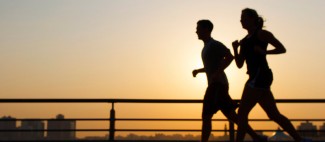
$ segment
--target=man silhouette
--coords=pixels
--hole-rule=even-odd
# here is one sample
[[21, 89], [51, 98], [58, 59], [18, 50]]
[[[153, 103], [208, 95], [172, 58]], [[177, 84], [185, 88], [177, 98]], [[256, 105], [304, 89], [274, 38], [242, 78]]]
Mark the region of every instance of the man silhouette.
[[[228, 80], [224, 71], [230, 64], [233, 60], [233, 56], [228, 48], [220, 42], [216, 40], [211, 37], [211, 33], [213, 29], [213, 24], [208, 20], [199, 20], [197, 23], [196, 31], [198, 38], [204, 42], [204, 46], [201, 54], [204, 67], [200, 69], [195, 69], [192, 73], [194, 78], [199, 73], [205, 72], [207, 76], [208, 86], [206, 90], [203, 102], [202, 121], [202, 129], [201, 142], [207, 142], [211, 133], [212, 127], [212, 117], [217, 111], [221, 110], [224, 115], [230, 120], [236, 123], [238, 122], [237, 117], [235, 110], [238, 106], [231, 98], [228, 92], [229, 88]], [[259, 136], [249, 127], [248, 132], [254, 140], [262, 142], [263, 138]]]

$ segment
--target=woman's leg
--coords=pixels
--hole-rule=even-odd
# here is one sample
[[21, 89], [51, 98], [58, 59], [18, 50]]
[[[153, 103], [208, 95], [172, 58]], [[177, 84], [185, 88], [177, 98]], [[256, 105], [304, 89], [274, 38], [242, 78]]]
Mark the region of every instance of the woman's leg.
[[298, 141], [298, 142], [302, 140], [301, 136], [298, 133], [288, 118], [282, 115], [278, 110], [275, 100], [271, 91], [269, 90], [260, 90], [258, 91], [262, 94], [260, 95], [261, 97], [259, 103], [260, 105], [264, 110], [267, 114], [270, 119], [275, 121], [277, 123], [286, 131], [296, 140], [294, 141]]
[[255, 94], [253, 89], [247, 85], [245, 85], [245, 86], [241, 100], [238, 112], [238, 126], [236, 140], [238, 142], [243, 142], [245, 137], [245, 135], [249, 125], [248, 124], [248, 115], [251, 110], [256, 104], [258, 100], [258, 96]]
[[[222, 110], [223, 114], [227, 117], [227, 119], [233, 122], [238, 125], [238, 115], [237, 115], [235, 110], [232, 110], [228, 111]], [[254, 140], [263, 142], [262, 141], [264, 140], [262, 136], [260, 136], [252, 129], [250, 125], [248, 125], [247, 128], [247, 132], [253, 139]]]

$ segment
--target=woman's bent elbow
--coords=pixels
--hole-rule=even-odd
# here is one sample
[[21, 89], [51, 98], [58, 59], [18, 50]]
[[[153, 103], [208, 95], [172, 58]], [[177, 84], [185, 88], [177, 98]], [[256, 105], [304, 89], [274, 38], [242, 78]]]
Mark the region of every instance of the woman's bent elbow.
[[281, 53], [286, 53], [286, 49], [284, 47], [281, 51]]
[[240, 70], [243, 66], [243, 64], [236, 63], [236, 65]]

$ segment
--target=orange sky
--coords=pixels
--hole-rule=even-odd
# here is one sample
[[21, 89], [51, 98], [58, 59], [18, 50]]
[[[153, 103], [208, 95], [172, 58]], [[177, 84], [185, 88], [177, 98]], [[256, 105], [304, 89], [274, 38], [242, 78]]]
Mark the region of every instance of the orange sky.
[[[202, 67], [200, 55], [203, 45], [197, 38], [195, 31], [197, 19], [210, 19], [215, 26], [212, 36], [231, 49], [231, 42], [237, 39], [241, 39], [247, 32], [241, 28], [239, 20], [241, 9], [248, 7], [254, 8], [266, 20], [265, 25], [287, 48], [286, 54], [267, 57], [275, 78], [272, 88], [275, 98], [287, 98], [291, 99], [303, 98], [312, 99], [323, 98], [323, 80], [325, 76], [324, 59], [325, 47], [322, 38], [324, 34], [325, 17], [323, 15], [325, 1], [317, 0], [312, 2], [305, 0], [293, 1], [229, 1], [225, 2], [211, 1], [203, 3], [199, 1], [147, 1], [143, 0], [135, 1], [128, 0], [110, 1], [39, 1], [35, 0], [27, 1], [5, 0], [0, 2], [1, 33], [0, 38], [0, 61], [1, 69], [0, 90], [1, 98], [123, 98], [146, 99], [202, 99], [206, 86], [206, 78], [204, 74], [200, 74], [196, 79], [191, 76], [191, 70]], [[67, 111], [65, 107], [53, 105], [49, 107], [36, 107], [39, 105], [7, 105], [2, 105], [0, 115], [10, 115], [21, 118], [30, 117], [55, 117], [57, 113], [62, 113], [69, 117], [88, 117], [92, 116], [106, 117], [108, 108], [100, 105], [72, 106]], [[145, 110], [151, 113], [140, 115], [121, 105], [117, 115], [125, 117], [162, 116], [176, 117], [177, 115], [200, 118], [201, 106], [193, 105], [179, 110], [172, 108], [175, 112], [168, 115], [153, 112], [162, 108]], [[247, 78], [245, 66], [241, 71], [232, 63], [226, 70], [229, 79], [231, 96], [236, 99], [240, 98], [243, 86]], [[303, 106], [282, 106], [280, 110], [290, 118], [304, 117], [311, 112]], [[316, 111], [310, 114], [311, 117], [323, 117], [323, 109], [311, 107]], [[258, 107], [251, 113], [251, 117], [266, 117]]]

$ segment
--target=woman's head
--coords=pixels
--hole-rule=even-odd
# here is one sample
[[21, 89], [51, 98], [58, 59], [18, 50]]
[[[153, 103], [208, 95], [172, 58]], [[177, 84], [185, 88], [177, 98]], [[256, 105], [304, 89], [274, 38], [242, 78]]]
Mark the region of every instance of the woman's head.
[[248, 8], [246, 8], [242, 10], [241, 18], [241, 22], [244, 29], [254, 28], [261, 29], [263, 28], [264, 21], [263, 18], [262, 18], [257, 14], [256, 10]]

